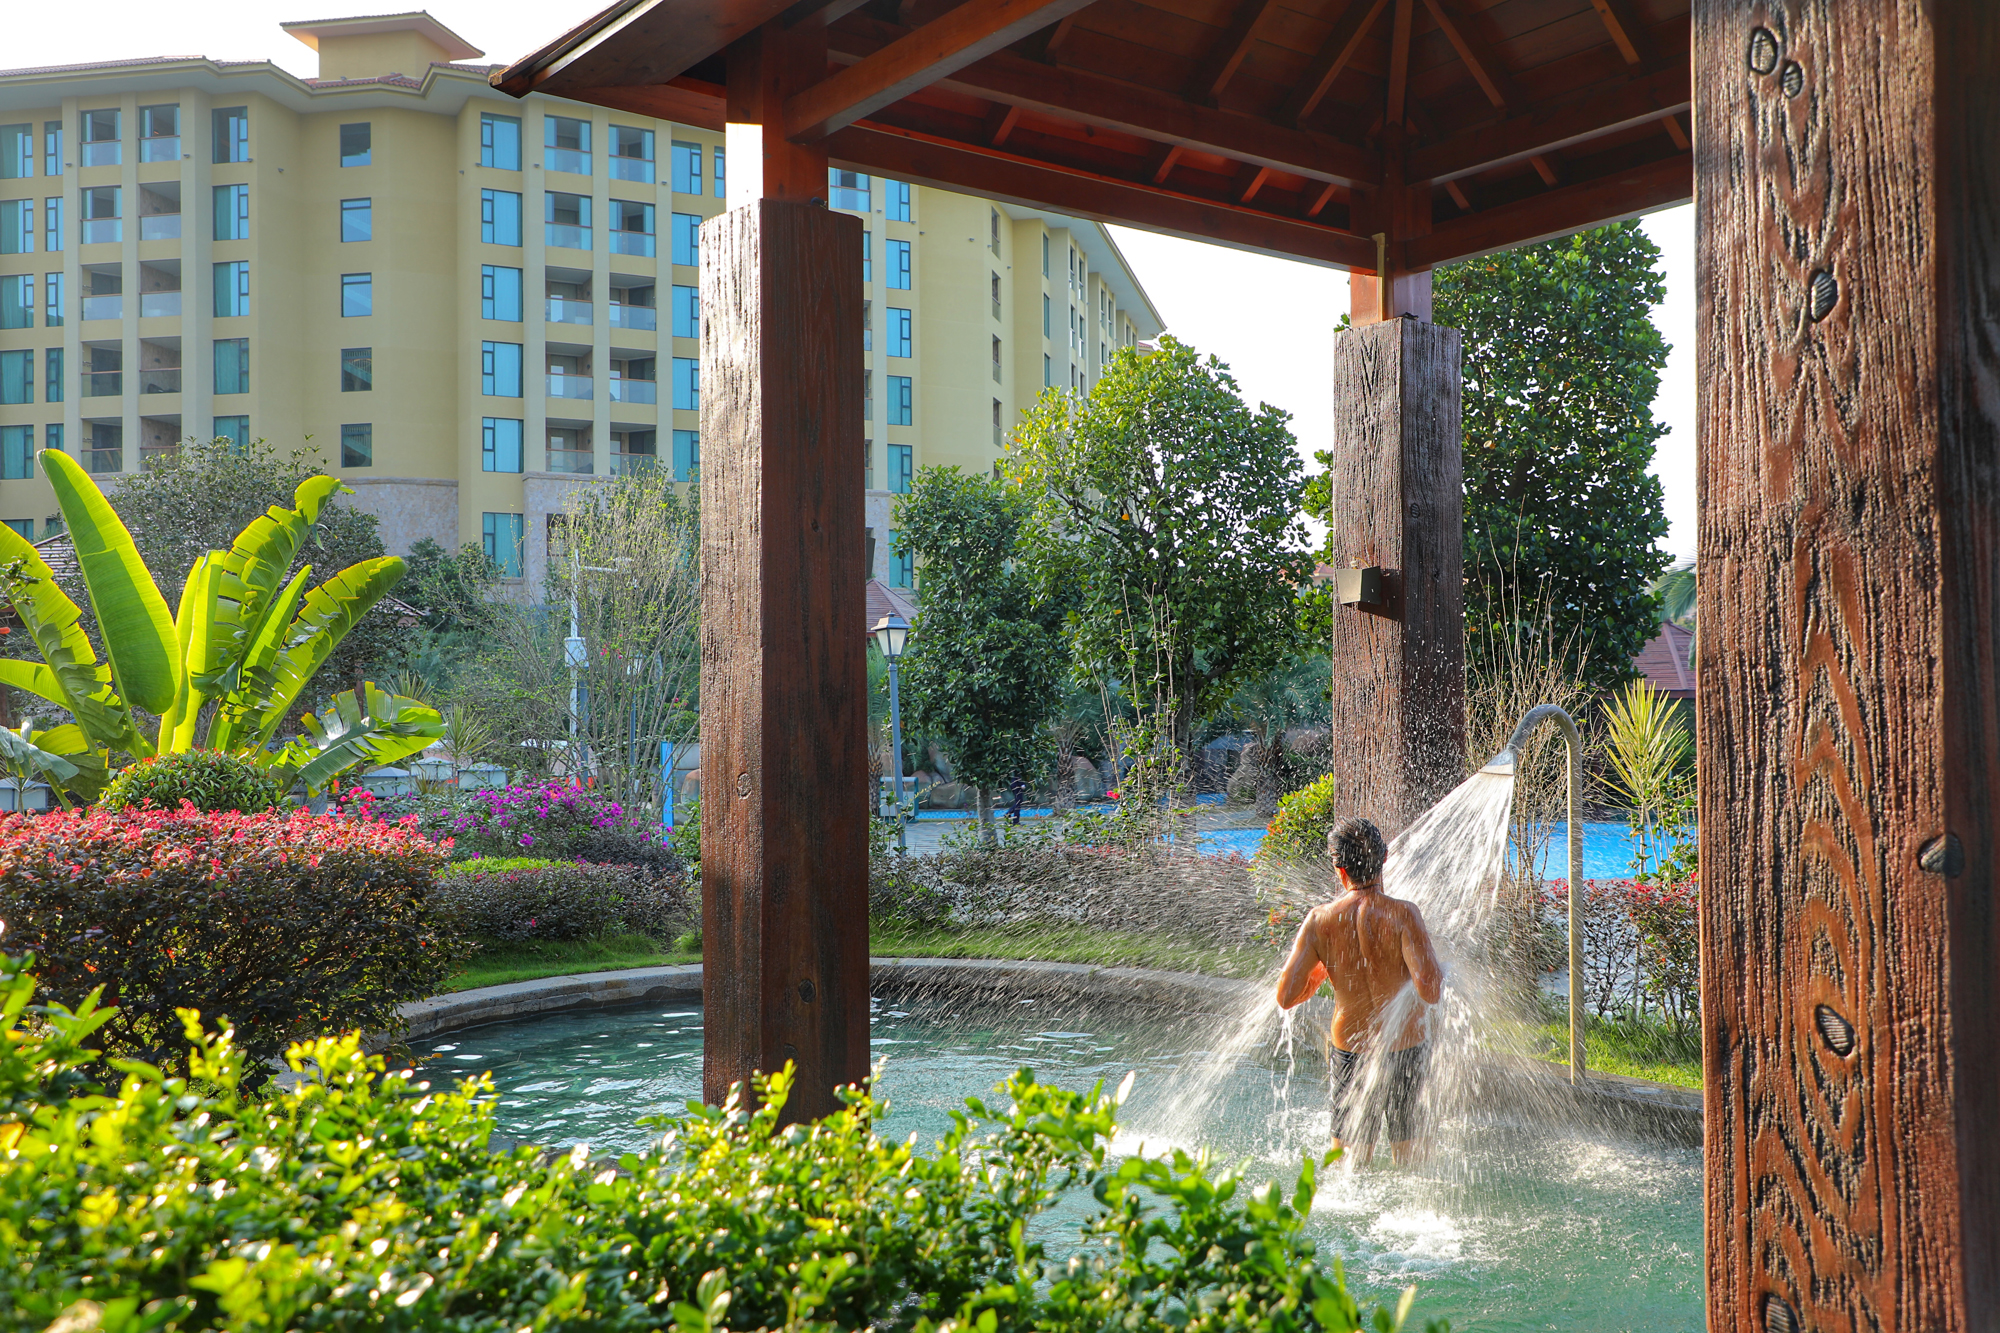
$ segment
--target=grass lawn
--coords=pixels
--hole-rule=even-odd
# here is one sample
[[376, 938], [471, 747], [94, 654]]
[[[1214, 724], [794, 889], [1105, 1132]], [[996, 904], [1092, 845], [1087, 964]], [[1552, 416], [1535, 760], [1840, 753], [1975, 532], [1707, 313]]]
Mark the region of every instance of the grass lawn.
[[[1639, 1021], [1592, 1018], [1585, 1029], [1586, 1065], [1589, 1072], [1630, 1076], [1697, 1090], [1704, 1086], [1698, 1033], [1678, 1034], [1657, 1024]], [[1567, 1016], [1559, 1014], [1524, 1033], [1528, 1054], [1567, 1067], [1569, 1037]]]
[[1141, 966], [1238, 978], [1256, 978], [1266, 974], [1276, 965], [1277, 957], [1266, 950], [1220, 951], [1161, 935], [1112, 932], [1087, 927], [1047, 926], [961, 931], [907, 926], [900, 923], [877, 923], [871, 926], [870, 953], [877, 956], [1016, 959], [1118, 966]]
[[589, 941], [504, 943], [486, 940], [482, 949], [446, 986], [449, 992], [552, 976], [701, 961], [699, 951], [684, 951], [641, 934], [626, 933]]

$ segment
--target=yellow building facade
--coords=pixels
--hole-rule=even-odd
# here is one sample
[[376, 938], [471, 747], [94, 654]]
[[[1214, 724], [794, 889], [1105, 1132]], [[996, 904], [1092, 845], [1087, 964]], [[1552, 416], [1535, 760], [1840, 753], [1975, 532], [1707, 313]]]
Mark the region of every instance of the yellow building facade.
[[[727, 165], [720, 134], [536, 95], [520, 102], [491, 89], [478, 50], [423, 13], [283, 25], [319, 53], [321, 78], [304, 81], [270, 64], [164, 59], [0, 72], [0, 519], [34, 537], [46, 536], [56, 505], [32, 462], [36, 448], [63, 447], [108, 487], [189, 438], [224, 436], [316, 450], [399, 553], [420, 539], [479, 543], [534, 596], [547, 558], [548, 520], [574, 488], [633, 469], [661, 467], [690, 482], [699, 472], [698, 226], [723, 208]], [[894, 497], [923, 465], [991, 468], [1015, 419], [1045, 388], [1088, 388], [1116, 348], [1158, 336], [1161, 319], [1102, 226], [911, 184], [834, 171], [828, 202], [865, 220], [867, 517], [873, 575], [906, 586], [910, 571], [891, 556]]]

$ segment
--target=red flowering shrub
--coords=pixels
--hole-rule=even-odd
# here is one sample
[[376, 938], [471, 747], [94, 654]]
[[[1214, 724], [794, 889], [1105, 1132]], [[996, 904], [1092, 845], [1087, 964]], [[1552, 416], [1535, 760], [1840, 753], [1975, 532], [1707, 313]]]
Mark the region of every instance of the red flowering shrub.
[[[1602, 1016], [1650, 1006], [1672, 1023], [1689, 1023], [1699, 1014], [1699, 951], [1698, 890], [1692, 881], [1662, 886], [1633, 880], [1586, 880], [1578, 920], [1585, 961], [1584, 991], [1593, 1011]], [[1567, 882], [1558, 880], [1545, 883], [1544, 902], [1557, 923], [1566, 920], [1568, 905]], [[1557, 965], [1566, 964], [1566, 953]]]
[[516, 861], [477, 861], [445, 869], [430, 892], [429, 902], [441, 917], [462, 933], [507, 941], [546, 940], [564, 941], [597, 938], [618, 928], [625, 919], [627, 904], [635, 904], [651, 883], [636, 867], [561, 861], [539, 862]]
[[281, 1054], [292, 1041], [355, 1028], [395, 1032], [398, 1003], [437, 992], [465, 947], [433, 921], [425, 896], [447, 853], [409, 827], [292, 812], [201, 812], [185, 806], [177, 811], [0, 814], [0, 914], [7, 950], [36, 954], [35, 969], [47, 998], [74, 1007], [96, 986], [119, 1011], [99, 1033], [104, 1053], [183, 1068], [186, 1048], [179, 1008], [199, 1010], [211, 1023], [227, 1017], [242, 1044], [257, 1061]]

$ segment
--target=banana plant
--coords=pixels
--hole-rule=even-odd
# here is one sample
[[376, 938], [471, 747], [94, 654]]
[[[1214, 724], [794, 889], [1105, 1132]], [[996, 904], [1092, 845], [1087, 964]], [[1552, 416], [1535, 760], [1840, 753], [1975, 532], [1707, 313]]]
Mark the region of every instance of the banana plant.
[[0, 728], [0, 767], [15, 781], [16, 809], [26, 810], [29, 787], [37, 779], [46, 779], [60, 802], [67, 808], [69, 803], [62, 785], [79, 776], [81, 771], [77, 765], [61, 755], [42, 748], [55, 729], [38, 730], [29, 718], [17, 729]]
[[[229, 551], [209, 551], [195, 563], [171, 615], [127, 530], [92, 479], [67, 454], [46, 450], [38, 454], [68, 526], [108, 659], [100, 663], [79, 622], [81, 609], [61, 590], [40, 554], [17, 532], [0, 525], [0, 581], [44, 663], [0, 659], [0, 680], [67, 708], [76, 722], [39, 735], [42, 748], [66, 757], [79, 771], [66, 782], [76, 794], [92, 800], [108, 779], [113, 756], [121, 752], [137, 757], [202, 748], [242, 753], [286, 776], [302, 776], [313, 791], [357, 763], [387, 764], [420, 750], [444, 730], [436, 710], [371, 685], [335, 695], [328, 725], [306, 715], [307, 735], [273, 749], [275, 732], [343, 637], [403, 577], [403, 561], [392, 556], [363, 561], [310, 588], [310, 564], [291, 574], [291, 564], [329, 499], [343, 489], [334, 477], [316, 476], [298, 486], [292, 509], [271, 508], [240, 532]], [[159, 717], [157, 729], [148, 737], [138, 709]]]

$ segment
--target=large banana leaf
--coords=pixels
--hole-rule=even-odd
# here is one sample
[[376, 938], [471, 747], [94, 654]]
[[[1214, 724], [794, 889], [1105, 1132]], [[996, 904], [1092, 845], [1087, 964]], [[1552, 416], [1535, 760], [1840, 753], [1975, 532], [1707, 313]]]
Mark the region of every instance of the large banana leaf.
[[293, 772], [312, 791], [319, 791], [327, 782], [356, 765], [375, 767], [391, 764], [425, 748], [442, 734], [444, 726], [438, 711], [420, 701], [386, 692], [366, 681], [358, 691], [343, 691], [333, 696], [331, 710], [324, 721], [308, 713], [303, 720], [309, 736], [296, 739], [273, 757], [273, 766]]
[[310, 591], [296, 617], [291, 620], [283, 645], [270, 667], [270, 688], [260, 694], [254, 731], [239, 732], [239, 744], [260, 746], [267, 742], [312, 677], [361, 617], [402, 578], [405, 563], [398, 557], [383, 557], [357, 563]]
[[258, 734], [254, 743], [260, 746], [270, 733], [262, 727], [264, 702], [274, 690], [274, 664], [284, 645], [305, 584], [311, 573], [311, 565], [302, 567], [270, 605], [253, 639], [239, 651], [235, 685], [224, 699], [212, 725], [207, 744], [210, 749], [229, 750], [245, 737]]
[[131, 703], [160, 715], [172, 709], [178, 694], [181, 663], [173, 619], [129, 533], [94, 482], [77, 462], [61, 451], [43, 450], [39, 455], [67, 525], [120, 693]]
[[62, 788], [85, 802], [94, 801], [110, 780], [106, 752], [94, 745], [76, 724], [65, 724], [45, 731], [35, 732], [33, 739], [35, 744], [49, 754], [66, 758], [76, 769], [75, 775], [61, 781]]
[[31, 775], [48, 774], [58, 783], [76, 777], [80, 770], [76, 764], [58, 754], [43, 749], [35, 743], [44, 734], [35, 731], [31, 721], [17, 730], [0, 727], [0, 764], [15, 771]]
[[213, 553], [220, 574], [205, 635], [202, 689], [207, 698], [219, 697], [239, 688], [243, 654], [276, 612], [274, 599], [290, 573], [293, 560], [328, 499], [342, 488], [335, 478], [319, 475], [300, 484], [295, 493], [295, 506], [291, 511], [274, 507], [245, 527], [228, 552]]
[[0, 579], [20, 621], [42, 655], [46, 666], [13, 659], [0, 660], [0, 683], [27, 690], [68, 709], [94, 745], [145, 755], [152, 750], [135, 728], [130, 711], [112, 685], [109, 669], [97, 659], [88, 637], [79, 625], [81, 610], [61, 589], [41, 556], [17, 531], [0, 524]]
[[179, 689], [173, 707], [162, 717], [157, 747], [161, 753], [179, 753], [191, 747], [200, 712], [208, 697], [199, 684], [208, 652], [208, 630], [215, 602], [214, 594], [221, 572], [215, 562], [215, 552], [200, 555], [187, 577], [174, 623], [183, 665]]

